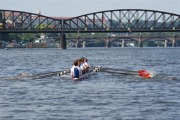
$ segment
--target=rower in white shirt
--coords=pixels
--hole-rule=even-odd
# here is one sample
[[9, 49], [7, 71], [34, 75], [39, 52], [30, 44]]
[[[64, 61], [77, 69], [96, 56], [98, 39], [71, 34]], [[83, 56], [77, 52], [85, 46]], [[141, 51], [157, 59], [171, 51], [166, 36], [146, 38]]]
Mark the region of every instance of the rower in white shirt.
[[90, 67], [90, 65], [88, 63], [88, 59], [86, 58], [84, 58], [84, 60], [83, 67], [84, 65], [85, 69], [89, 69]]
[[82, 70], [80, 69], [79, 64], [80, 64], [78, 60], [75, 60], [73, 64], [73, 67], [71, 69], [71, 75], [73, 80], [79, 79], [79, 78], [82, 74]]
[[81, 64], [80, 63], [80, 67], [81, 69], [83, 74], [89, 71], [90, 66], [89, 65], [87, 61], [88, 61], [87, 58], [82, 58], [79, 60]]

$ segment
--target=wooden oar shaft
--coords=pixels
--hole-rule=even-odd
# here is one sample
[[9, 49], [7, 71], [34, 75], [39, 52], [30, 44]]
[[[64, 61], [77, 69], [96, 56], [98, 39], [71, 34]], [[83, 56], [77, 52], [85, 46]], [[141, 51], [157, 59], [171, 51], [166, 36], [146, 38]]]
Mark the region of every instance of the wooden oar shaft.
[[25, 76], [23, 72], [22, 74], [16, 76], [2, 77], [0, 77], [0, 80], [20, 80], [25, 78], [30, 79], [37, 79], [50, 77], [58, 75], [58, 73], [61, 73], [66, 74], [70, 73], [70, 70], [63, 70], [65, 71], [60, 71], [50, 72], [35, 74], [30, 75], [32, 74], [25, 74]]
[[111, 68], [103, 68], [101, 69], [106, 70], [119, 71], [126, 72], [137, 73], [137, 71], [128, 70], [124, 69]]
[[117, 71], [113, 70], [101, 69], [100, 72], [104, 72], [111, 73], [119, 74], [132, 75], [139, 75], [139, 73], [138, 72], [134, 72], [124, 71]]
[[[101, 70], [107, 70], [118, 71], [125, 72], [129, 72], [134, 73], [132, 72], [137, 73], [137, 71], [124, 69], [112, 68], [105, 67], [101, 67]], [[93, 67], [95, 67], [94, 65]]]

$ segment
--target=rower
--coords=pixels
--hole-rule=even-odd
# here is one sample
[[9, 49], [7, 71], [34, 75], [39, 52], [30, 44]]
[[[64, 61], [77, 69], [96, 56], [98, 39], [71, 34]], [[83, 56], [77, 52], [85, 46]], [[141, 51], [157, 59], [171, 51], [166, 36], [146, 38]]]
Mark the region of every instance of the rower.
[[73, 64], [73, 67], [71, 69], [71, 75], [73, 79], [74, 80], [79, 79], [79, 78], [82, 74], [82, 72], [79, 66], [79, 64], [80, 64], [78, 60], [75, 60]]
[[88, 59], [86, 58], [84, 58], [84, 60], [83, 67], [84, 65], [85, 69], [89, 69], [90, 67], [90, 65], [88, 63]]
[[82, 74], [85, 74], [85, 68], [83, 64], [84, 64], [84, 58], [81, 58], [77, 61], [79, 61], [79, 66], [82, 71]]
[[81, 58], [80, 60], [79, 58], [80, 65], [81, 71], [82, 69], [82, 74], [84, 74], [89, 71], [90, 66], [88, 65], [87, 60], [88, 62], [87, 58]]
[[84, 73], [88, 72], [90, 67], [88, 63], [87, 64], [88, 59], [86, 57], [85, 59], [84, 57], [83, 62], [81, 70], [83, 67]]

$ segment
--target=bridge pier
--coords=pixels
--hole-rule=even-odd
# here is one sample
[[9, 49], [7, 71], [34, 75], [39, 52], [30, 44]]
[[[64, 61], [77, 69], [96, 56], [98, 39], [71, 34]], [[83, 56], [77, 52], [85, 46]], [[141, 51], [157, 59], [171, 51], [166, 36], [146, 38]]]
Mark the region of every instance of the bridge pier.
[[176, 40], [174, 36], [172, 42], [172, 47], [176, 47]]
[[109, 47], [107, 48], [111, 47], [111, 45], [109, 41], [111, 40], [107, 39], [106, 42], [106, 47]]
[[86, 46], [86, 41], [83, 41], [83, 48], [87, 47]]
[[142, 40], [142, 38], [139, 38], [138, 45], [138, 47], [143, 47]]
[[169, 41], [165, 39], [164, 47], [167, 47], [168, 42]]
[[125, 47], [125, 40], [123, 38], [122, 43], [122, 47]]
[[62, 49], [66, 49], [66, 36], [63, 32], [60, 36], [60, 46], [58, 46]]
[[79, 39], [77, 39], [76, 44], [76, 48], [80, 48], [80, 43]]

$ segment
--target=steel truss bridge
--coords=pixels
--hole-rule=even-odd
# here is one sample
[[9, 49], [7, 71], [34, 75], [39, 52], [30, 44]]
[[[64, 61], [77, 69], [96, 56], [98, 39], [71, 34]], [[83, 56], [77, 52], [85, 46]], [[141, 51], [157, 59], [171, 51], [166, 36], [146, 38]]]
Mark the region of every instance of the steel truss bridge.
[[110, 10], [97, 12], [83, 15], [67, 19], [61, 18], [57, 19], [57, 18], [50, 17], [39, 14], [37, 14], [26, 12], [10, 10], [0, 10], [0, 33], [5, 33], [3, 32], [12, 33], [50, 33], [54, 32], [58, 33], [62, 32], [66, 33], [89, 32], [179, 32], [180, 30], [180, 15], [177, 14], [160, 11], [153, 10], [137, 9], [118, 9], [116, 10]]
[[[66, 19], [64, 18], [58, 18], [45, 16], [40, 14], [36, 14], [27, 12], [11, 10], [0, 10], [0, 33], [63, 33], [61, 34], [70, 33], [99, 33], [110, 32], [108, 33], [115, 32], [175, 32], [180, 32], [180, 15], [173, 13], [166, 12], [153, 10], [139, 9], [118, 9], [114, 10], [109, 10], [91, 13], [79, 16]], [[66, 40], [66, 37], [64, 35], [61, 38]]]

